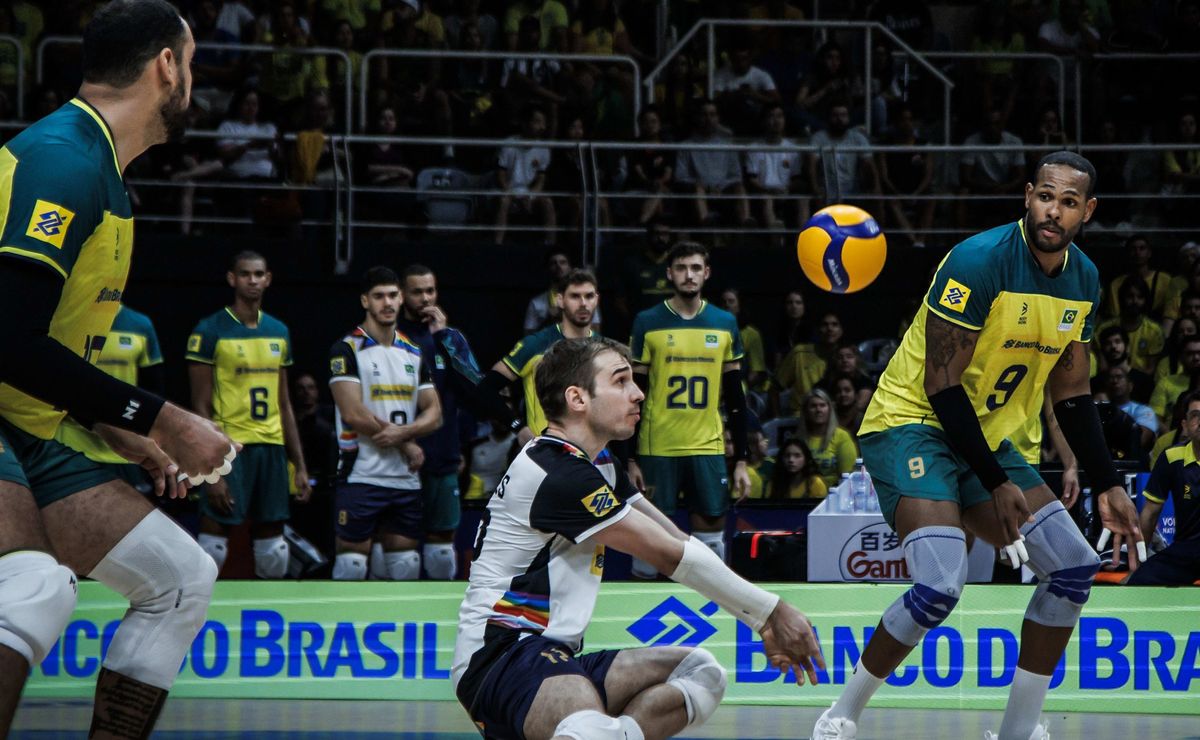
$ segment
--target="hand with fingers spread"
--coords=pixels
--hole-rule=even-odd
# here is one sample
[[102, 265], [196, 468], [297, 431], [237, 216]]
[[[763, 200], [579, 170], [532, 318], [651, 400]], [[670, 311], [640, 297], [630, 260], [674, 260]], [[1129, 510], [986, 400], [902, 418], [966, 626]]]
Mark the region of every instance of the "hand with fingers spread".
[[233, 441], [213, 422], [168, 402], [162, 407], [150, 431], [149, 437], [178, 465], [177, 479], [182, 477], [190, 487], [228, 473], [227, 463], [231, 463], [241, 446]]
[[794, 668], [797, 685], [804, 685], [806, 673], [809, 680], [815, 686], [818, 682], [817, 669], [825, 670], [825, 665], [811, 623], [805, 615], [781, 599], [760, 631], [764, 644], [764, 650], [770, 664], [785, 672]]
[[1112, 562], [1113, 568], [1118, 563], [1122, 546], [1132, 544], [1137, 557], [1131, 552], [1129, 558], [1130, 571], [1136, 570], [1140, 564], [1147, 559], [1146, 547], [1138, 518], [1136, 507], [1123, 486], [1115, 486], [1099, 494], [1097, 498], [1097, 506], [1104, 529], [1097, 544], [1097, 551], [1103, 551], [1111, 535], [1113, 548]]
[[1026, 523], [1031, 523], [1033, 519], [1022, 491], [1012, 481], [1006, 481], [991, 492], [997, 518], [1002, 528], [1005, 541], [1002, 545], [1003, 550], [1007, 553], [1008, 559], [1014, 569], [1018, 568], [1029, 559], [1019, 527]]
[[171, 498], [183, 498], [187, 496], [186, 486], [178, 479], [179, 467], [152, 439], [102, 423], [97, 423], [92, 430], [105, 441], [112, 450], [125, 459], [140, 466], [150, 474], [156, 495]]

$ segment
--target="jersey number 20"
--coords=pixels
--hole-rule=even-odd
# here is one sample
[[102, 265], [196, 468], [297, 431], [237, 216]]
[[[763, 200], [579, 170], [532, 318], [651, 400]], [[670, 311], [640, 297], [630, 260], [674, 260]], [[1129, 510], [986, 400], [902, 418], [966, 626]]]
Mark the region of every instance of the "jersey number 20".
[[686, 408], [701, 409], [706, 408], [708, 404], [708, 391], [709, 385], [708, 378], [701, 376], [694, 376], [690, 377], [677, 375], [667, 378], [667, 386], [671, 391], [667, 398], [666, 407], [670, 409], [682, 409]]

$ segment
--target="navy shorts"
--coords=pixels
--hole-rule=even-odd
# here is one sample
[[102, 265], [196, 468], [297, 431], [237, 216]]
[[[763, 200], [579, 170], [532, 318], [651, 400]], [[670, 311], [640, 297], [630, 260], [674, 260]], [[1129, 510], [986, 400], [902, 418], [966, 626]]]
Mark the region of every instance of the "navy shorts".
[[603, 682], [619, 650], [604, 650], [576, 656], [563, 644], [535, 635], [518, 641], [488, 665], [477, 669], [487, 672], [473, 697], [459, 697], [485, 738], [499, 740], [525, 740], [523, 729], [527, 715], [544, 679], [562, 675], [579, 675], [588, 678], [596, 688], [603, 706], [608, 704]]
[[420, 539], [423, 534], [422, 518], [423, 514], [422, 493], [420, 489], [405, 490], [360, 483], [349, 483], [343, 482], [338, 484], [335, 495], [336, 516], [335, 521], [335, 534], [341, 539], [348, 542], [361, 542], [374, 538], [376, 532], [396, 534], [413, 539]]
[[1182, 585], [1189, 585], [1200, 579], [1200, 540], [1176, 541], [1146, 561], [1127, 580], [1128, 585], [1157, 585], [1161, 586]]

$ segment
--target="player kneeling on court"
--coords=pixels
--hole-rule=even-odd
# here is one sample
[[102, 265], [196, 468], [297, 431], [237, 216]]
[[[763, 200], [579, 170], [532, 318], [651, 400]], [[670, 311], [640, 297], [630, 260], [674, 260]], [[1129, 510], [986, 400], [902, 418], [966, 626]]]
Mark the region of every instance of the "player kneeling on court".
[[721, 701], [726, 685], [725, 669], [704, 648], [652, 647], [578, 654], [600, 589], [607, 545], [640, 558], [721, 606], [762, 635], [769, 662], [783, 670], [795, 666], [797, 681], [816, 680], [816, 667], [824, 667], [810, 622], [789, 604], [734, 574], [709, 548], [683, 533], [638, 493], [605, 448], [609, 442], [632, 436], [644, 395], [633, 380], [628, 348], [611, 340], [597, 337], [560, 341], [546, 352], [536, 373], [536, 391], [548, 421], [548, 430], [521, 451], [492, 495], [478, 532], [468, 591], [461, 606], [452, 675], [458, 697], [486, 738], [613, 740], [668, 737], [706, 722]]

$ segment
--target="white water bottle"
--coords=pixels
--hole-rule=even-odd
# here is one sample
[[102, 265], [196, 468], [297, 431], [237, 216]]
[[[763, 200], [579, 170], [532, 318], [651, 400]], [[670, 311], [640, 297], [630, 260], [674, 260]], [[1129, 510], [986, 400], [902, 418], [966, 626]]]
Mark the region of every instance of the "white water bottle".
[[839, 485], [834, 489], [837, 493], [837, 511], [841, 513], [846, 513], [850, 511], [852, 502], [850, 478], [850, 473], [843, 473]]
[[850, 476], [850, 493], [852, 501], [852, 510], [855, 512], [867, 512], [867, 506], [868, 488], [869, 484], [867, 474], [863, 465], [863, 460], [860, 458], [855, 460], [855, 467], [854, 471]]

